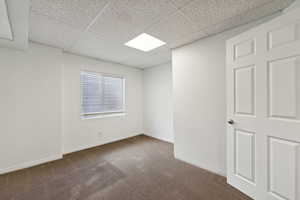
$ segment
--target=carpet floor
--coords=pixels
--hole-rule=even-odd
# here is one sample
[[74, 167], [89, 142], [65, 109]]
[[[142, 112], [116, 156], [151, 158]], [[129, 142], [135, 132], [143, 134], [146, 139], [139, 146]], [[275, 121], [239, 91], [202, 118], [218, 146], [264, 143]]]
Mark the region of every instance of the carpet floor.
[[0, 175], [0, 199], [3, 200], [251, 200], [249, 198], [226, 183], [226, 179], [223, 177], [175, 159], [173, 155], [173, 145], [169, 143], [164, 142], [145, 136], [137, 136], [128, 139], [112, 143], [66, 155], [62, 159], [26, 169], [10, 173], [4, 175]]

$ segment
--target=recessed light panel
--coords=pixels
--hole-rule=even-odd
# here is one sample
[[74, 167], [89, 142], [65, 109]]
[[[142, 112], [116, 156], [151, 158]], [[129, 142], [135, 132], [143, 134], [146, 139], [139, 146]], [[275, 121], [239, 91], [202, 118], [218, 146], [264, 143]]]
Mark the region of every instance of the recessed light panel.
[[5, 0], [0, 0], [0, 38], [9, 39], [7, 40], [12, 40], [13, 38], [10, 24], [9, 20], [7, 7], [6, 2]]
[[145, 33], [143, 33], [141, 34], [135, 38], [131, 40], [124, 44], [127, 46], [140, 50], [147, 52], [159, 47], [166, 44], [166, 43], [152, 36]]

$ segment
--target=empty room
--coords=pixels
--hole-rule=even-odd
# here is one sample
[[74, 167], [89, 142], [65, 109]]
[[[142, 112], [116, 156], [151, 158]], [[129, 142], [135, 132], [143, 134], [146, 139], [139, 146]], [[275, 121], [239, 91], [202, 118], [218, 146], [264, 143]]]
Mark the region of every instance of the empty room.
[[300, 0], [0, 0], [0, 200], [300, 200]]

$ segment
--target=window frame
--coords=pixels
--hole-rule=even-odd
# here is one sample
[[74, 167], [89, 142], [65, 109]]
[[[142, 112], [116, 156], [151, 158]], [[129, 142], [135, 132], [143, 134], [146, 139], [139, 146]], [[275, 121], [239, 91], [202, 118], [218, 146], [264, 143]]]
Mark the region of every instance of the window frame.
[[[126, 80], [125, 76], [116, 74], [106, 73], [97, 71], [93, 71], [82, 69], [81, 69], [79, 74], [80, 84], [79, 83], [80, 91], [80, 115], [81, 119], [88, 119], [99, 118], [115, 116], [121, 116], [126, 114]], [[81, 86], [81, 75], [82, 71], [84, 73], [88, 73], [95, 74], [101, 76], [105, 76], [114, 78], [118, 78], [122, 79], [123, 83], [122, 82], [123, 87], [122, 92], [123, 90], [123, 109], [119, 111], [114, 111], [98, 112], [84, 113], [83, 110], [83, 89]]]

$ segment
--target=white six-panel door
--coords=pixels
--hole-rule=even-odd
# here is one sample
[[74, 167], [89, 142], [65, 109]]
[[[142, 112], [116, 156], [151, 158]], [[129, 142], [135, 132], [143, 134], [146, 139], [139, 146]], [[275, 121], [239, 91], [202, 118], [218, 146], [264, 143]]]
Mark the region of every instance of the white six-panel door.
[[256, 200], [300, 200], [300, 8], [279, 17], [267, 23], [233, 38], [227, 41], [227, 116], [228, 120], [227, 139], [227, 182]]

